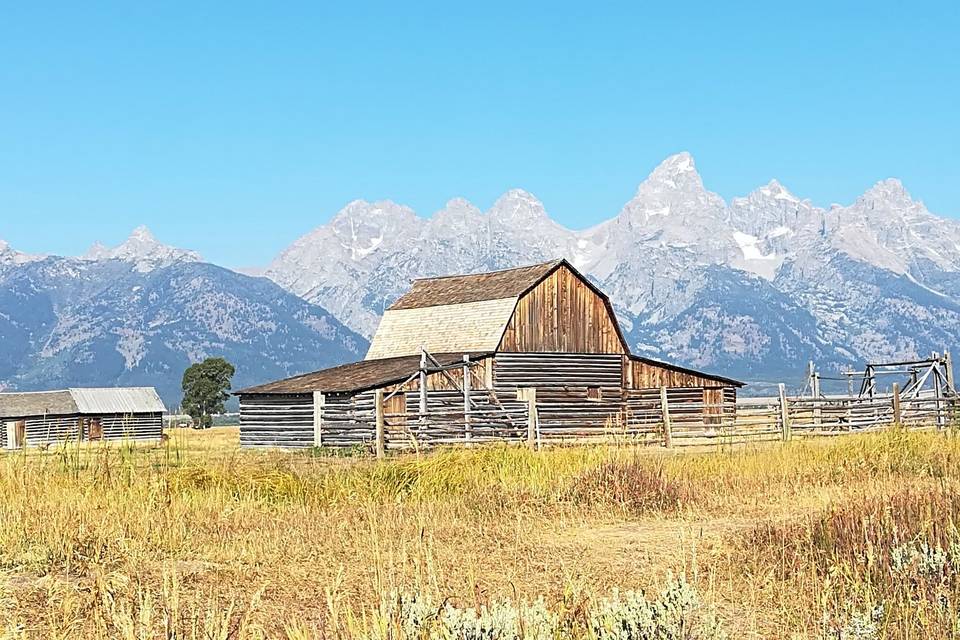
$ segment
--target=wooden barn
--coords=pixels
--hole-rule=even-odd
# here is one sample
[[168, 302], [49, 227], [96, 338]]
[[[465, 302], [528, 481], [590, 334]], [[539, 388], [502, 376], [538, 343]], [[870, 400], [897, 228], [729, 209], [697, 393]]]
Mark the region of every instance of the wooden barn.
[[11, 449], [68, 441], [134, 440], [160, 440], [162, 433], [162, 418], [165, 408], [154, 388], [150, 387], [130, 388], [73, 388], [64, 390], [32, 392], [0, 393], [0, 448]]
[[537, 441], [564, 441], [621, 436], [640, 438], [652, 435], [663, 420], [663, 403], [671, 404], [676, 420], [682, 420], [685, 409], [703, 421], [719, 423], [734, 410], [739, 381], [632, 355], [607, 296], [563, 259], [558, 261], [488, 273], [421, 279], [385, 312], [365, 360], [237, 391], [241, 409], [241, 443], [245, 446], [296, 447], [374, 445], [379, 427], [383, 435], [377, 445], [391, 447], [469, 441], [528, 439], [535, 428]]

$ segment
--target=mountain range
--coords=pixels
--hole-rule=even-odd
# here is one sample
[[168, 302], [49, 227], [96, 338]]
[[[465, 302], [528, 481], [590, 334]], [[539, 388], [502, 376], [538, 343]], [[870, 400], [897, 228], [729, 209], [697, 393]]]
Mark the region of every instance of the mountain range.
[[267, 279], [250, 277], [201, 261], [198, 254], [169, 247], [156, 241], [146, 228], [138, 228], [125, 243], [113, 249], [97, 246], [80, 258], [29, 256], [0, 245], [0, 389], [47, 389], [73, 386], [138, 385], [155, 386], [170, 409], [180, 404], [180, 380], [185, 367], [208, 356], [224, 356], [236, 365], [235, 387], [291, 375], [363, 357], [368, 341], [343, 325], [328, 312], [293, 295]]
[[809, 359], [827, 373], [873, 361], [913, 358], [960, 345], [960, 223], [932, 214], [895, 179], [880, 181], [849, 206], [817, 207], [774, 180], [743, 197], [727, 201], [706, 189], [690, 154], [680, 152], [655, 168], [615, 217], [587, 230], [570, 230], [553, 221], [538, 198], [520, 189], [507, 191], [486, 213], [460, 197], [426, 219], [394, 201], [351, 201], [328, 222], [298, 239], [267, 266], [248, 271], [266, 276], [255, 278], [207, 264], [196, 253], [162, 245], [142, 227], [116, 249], [97, 245], [80, 258], [29, 256], [0, 243], [0, 386], [20, 388], [157, 381], [169, 403], [176, 397], [181, 367], [205, 355], [225, 355], [238, 364], [238, 382], [254, 382], [361, 357], [383, 311], [416, 277], [485, 271], [565, 257], [610, 295], [632, 347], [639, 353], [745, 379], [759, 392], [778, 380], [800, 385]]
[[384, 308], [405, 290], [411, 277], [489, 270], [565, 256], [610, 295], [633, 348], [641, 353], [761, 383], [801, 380], [808, 360], [815, 360], [824, 371], [836, 371], [865, 362], [919, 357], [960, 344], [960, 223], [933, 215], [894, 178], [879, 182], [849, 206], [818, 207], [792, 193], [775, 180], [730, 203], [706, 189], [690, 154], [680, 152], [654, 169], [616, 216], [592, 228], [576, 232], [553, 222], [540, 201], [523, 190], [508, 191], [485, 213], [464, 199], [455, 199], [426, 219], [393, 202], [352, 201], [327, 224], [301, 237], [275, 259], [263, 273], [289, 291], [323, 306], [358, 333], [370, 337]]

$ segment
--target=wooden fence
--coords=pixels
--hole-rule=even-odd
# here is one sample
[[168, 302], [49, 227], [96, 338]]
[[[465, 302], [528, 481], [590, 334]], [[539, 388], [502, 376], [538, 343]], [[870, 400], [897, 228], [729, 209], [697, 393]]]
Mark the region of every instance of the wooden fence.
[[628, 391], [584, 400], [584, 389], [529, 389], [520, 389], [514, 397], [500, 398], [494, 393], [476, 394], [466, 407], [462, 394], [456, 391], [432, 392], [424, 412], [415, 392], [403, 400], [408, 411], [389, 411], [382, 392], [372, 392], [355, 406], [347, 428], [339, 428], [321, 438], [329, 447], [347, 444], [370, 446], [381, 456], [390, 450], [409, 449], [417, 450], [440, 445], [466, 445], [495, 442], [520, 443], [534, 449], [547, 445], [595, 443], [641, 444], [674, 447], [787, 440], [873, 431], [898, 425], [904, 428], [960, 428], [960, 400], [957, 396], [933, 395], [903, 398], [897, 393], [866, 398], [854, 397], [788, 398], [782, 390], [778, 397], [733, 399], [732, 394], [719, 394], [716, 402], [707, 402], [701, 389], [667, 388]]

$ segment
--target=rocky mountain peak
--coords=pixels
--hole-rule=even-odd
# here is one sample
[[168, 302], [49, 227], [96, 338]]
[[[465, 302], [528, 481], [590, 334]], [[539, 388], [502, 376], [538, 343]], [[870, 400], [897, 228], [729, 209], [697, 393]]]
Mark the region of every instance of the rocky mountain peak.
[[47, 256], [41, 255], [33, 255], [21, 252], [15, 249], [4, 240], [0, 239], [0, 265], [9, 264], [19, 265], [44, 259]]
[[894, 207], [900, 209], [906, 209], [917, 205], [900, 180], [895, 178], [889, 178], [878, 182], [870, 188], [857, 200], [857, 204], [869, 209], [885, 208]]
[[489, 212], [492, 219], [500, 223], [514, 224], [533, 223], [543, 221], [550, 221], [543, 203], [532, 194], [522, 189], [511, 189], [498, 198]]
[[157, 241], [155, 237], [146, 225], [138, 225], [131, 233], [127, 241], [134, 241], [146, 244], [157, 244]]
[[354, 200], [348, 204], [335, 215], [328, 225], [317, 229], [300, 240], [299, 244], [311, 244], [316, 240], [321, 240], [329, 232], [336, 236], [342, 249], [346, 251], [350, 260], [355, 261], [362, 260], [378, 249], [386, 242], [403, 238], [414, 232], [423, 222], [412, 209], [389, 200], [370, 202], [363, 200]]
[[666, 187], [680, 190], [703, 189], [702, 179], [697, 171], [693, 157], [687, 152], [681, 152], [665, 159], [652, 171], [638, 189], [638, 196], [645, 187]]
[[142, 225], [135, 228], [124, 242], [114, 248], [110, 248], [99, 242], [95, 242], [87, 252], [79, 258], [86, 261], [119, 260], [135, 263], [139, 271], [147, 271], [179, 262], [200, 262], [203, 258], [196, 252], [178, 248], [159, 242], [146, 226]]
[[795, 196], [788, 190], [776, 179], [771, 179], [766, 186], [762, 187], [754, 192], [771, 199], [795, 203], [799, 203], [800, 199]]
[[446, 217], [456, 219], [466, 219], [478, 217], [482, 215], [481, 210], [468, 200], [461, 197], [456, 197], [447, 201], [443, 208], [435, 214], [435, 217], [440, 218]]
[[458, 232], [465, 233], [486, 225], [487, 220], [480, 209], [464, 198], [458, 197], [448, 201], [443, 208], [436, 212], [429, 220], [424, 230], [424, 236], [430, 239], [452, 235]]
[[648, 231], [665, 227], [674, 227], [689, 222], [712, 225], [725, 217], [726, 204], [720, 196], [706, 190], [691, 155], [685, 151], [671, 156], [658, 165], [638, 187], [634, 198], [628, 202], [620, 214], [619, 219], [636, 228]]
[[88, 250], [81, 258], [88, 260], [101, 260], [109, 258], [110, 248], [99, 241], [95, 241]]
[[331, 224], [335, 225], [341, 221], [349, 220], [366, 222], [379, 221], [387, 222], [394, 221], [400, 221], [417, 217], [413, 210], [408, 207], [389, 200], [381, 200], [372, 202], [361, 199], [350, 201], [331, 219]]

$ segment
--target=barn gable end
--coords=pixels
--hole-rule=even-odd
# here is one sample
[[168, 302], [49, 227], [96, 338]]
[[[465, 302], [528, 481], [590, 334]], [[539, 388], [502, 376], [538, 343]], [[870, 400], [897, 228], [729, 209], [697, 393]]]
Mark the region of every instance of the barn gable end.
[[607, 299], [564, 262], [559, 264], [553, 271], [520, 297], [497, 350], [506, 352], [577, 353], [624, 353], [628, 351], [620, 333], [618, 324]]

